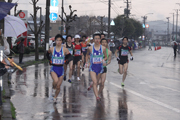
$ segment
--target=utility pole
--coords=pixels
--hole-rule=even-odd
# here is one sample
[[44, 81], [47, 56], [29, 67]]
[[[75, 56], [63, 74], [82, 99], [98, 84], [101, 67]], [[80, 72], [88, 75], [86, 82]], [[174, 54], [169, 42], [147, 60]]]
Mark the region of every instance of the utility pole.
[[101, 33], [103, 33], [103, 16], [101, 16]]
[[[62, 0], [62, 7], [61, 16], [63, 19], [64, 6], [64, 0]], [[61, 35], [63, 35], [63, 27], [64, 29], [63, 24], [63, 20], [61, 20]]]
[[108, 38], [110, 38], [110, 20], [111, 8], [111, 0], [109, 0], [109, 4], [108, 2], [109, 5], [108, 9], [109, 7], [108, 12]]
[[173, 14], [173, 31], [172, 29], [174, 35], [174, 12]]
[[92, 29], [91, 31], [92, 27], [91, 28], [92, 24], [91, 26], [92, 23], [91, 19], [92, 19], [90, 16], [90, 36], [92, 32], [91, 33]]
[[[40, 20], [39, 24], [41, 24], [42, 18], [42, 8], [38, 6], [36, 8], [37, 10], [40, 9]], [[40, 44], [41, 42], [41, 35], [42, 29], [40, 32]]]
[[142, 16], [143, 20], [143, 23], [145, 27], [143, 28], [144, 30], [144, 36], [143, 34], [144, 38], [144, 45], [145, 47], [146, 39], [146, 22], [147, 16]]
[[178, 9], [176, 9], [176, 37], [175, 42], [177, 39], [177, 35], [178, 29], [177, 31], [178, 23]]
[[167, 31], [167, 41], [166, 42], [170, 41], [169, 40], [169, 18], [171, 17], [167, 17], [168, 22]]
[[129, 18], [130, 11], [129, 8], [129, 3], [132, 3], [127, 0], [127, 2], [125, 2], [127, 7], [126, 6], [125, 13], [126, 17]]
[[[49, 35], [50, 21], [49, 17], [50, 11], [50, 0], [46, 0], [46, 14], [45, 27], [45, 41], [44, 48], [46, 52], [47, 51], [49, 48]], [[46, 53], [45, 51], [44, 53], [44, 59], [48, 58], [46, 57]]]

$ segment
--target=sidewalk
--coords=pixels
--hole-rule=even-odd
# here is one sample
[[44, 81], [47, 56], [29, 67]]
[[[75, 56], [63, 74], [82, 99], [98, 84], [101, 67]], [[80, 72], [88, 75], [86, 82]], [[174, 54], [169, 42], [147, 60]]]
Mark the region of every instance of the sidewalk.
[[[23, 61], [22, 59], [23, 63], [30, 61], [34, 61], [35, 60], [35, 56], [30, 56], [32, 55], [23, 57]], [[19, 62], [19, 57], [12, 57], [14, 58], [14, 62], [18, 64]], [[45, 57], [43, 55], [39, 55], [39, 60], [41, 60]]]
[[[4, 91], [4, 95], [2, 91], [1, 93], [2, 93], [3, 105], [0, 108], [0, 120], [2, 119], [3, 120], [13, 120], [11, 112], [11, 106], [12, 108], [11, 103], [11, 95], [10, 90], [11, 84], [9, 84], [10, 82], [11, 76], [7, 75], [9, 74], [7, 72], [6, 74], [2, 76], [3, 84], [3, 88], [5, 92]], [[23, 62], [24, 64], [19, 65], [22, 67], [27, 66], [30, 64], [25, 64], [31, 61], [34, 61], [35, 60], [35, 56], [30, 56], [32, 55], [23, 57]], [[12, 57], [14, 58], [14, 62], [17, 64], [19, 64], [19, 58], [17, 57]], [[39, 60], [43, 60], [44, 56], [43, 55], [39, 55]]]

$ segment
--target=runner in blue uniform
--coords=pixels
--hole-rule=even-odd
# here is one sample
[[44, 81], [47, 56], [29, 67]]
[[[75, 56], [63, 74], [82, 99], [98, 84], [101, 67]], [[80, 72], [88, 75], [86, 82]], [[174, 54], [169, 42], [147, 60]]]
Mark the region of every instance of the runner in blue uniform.
[[52, 54], [52, 57], [50, 58], [52, 62], [52, 66], [50, 72], [51, 75], [53, 80], [53, 89], [55, 89], [55, 95], [53, 99], [55, 104], [57, 101], [57, 97], [60, 91], [60, 87], [62, 83], [63, 79], [64, 71], [64, 66], [63, 68], [65, 57], [66, 54], [69, 58], [71, 56], [67, 48], [63, 47], [62, 44], [63, 37], [59, 34], [55, 36], [56, 47], [55, 45], [55, 47], [51, 47], [48, 51], [47, 56], [48, 58], [49, 54]]
[[[88, 66], [89, 64], [88, 62], [90, 57], [90, 66], [89, 65], [90, 74], [91, 78], [93, 82], [93, 87], [94, 93], [96, 97], [97, 101], [100, 101], [100, 99], [98, 95], [98, 91], [97, 86], [98, 85], [100, 76], [103, 71], [103, 64], [107, 59], [106, 48], [100, 44], [101, 39], [101, 35], [99, 34], [95, 34], [94, 33], [93, 38], [95, 42], [95, 44], [91, 46], [87, 49], [86, 62], [87, 60], [86, 66]], [[105, 56], [103, 61], [103, 55]], [[91, 53], [90, 56], [89, 58], [89, 53]]]

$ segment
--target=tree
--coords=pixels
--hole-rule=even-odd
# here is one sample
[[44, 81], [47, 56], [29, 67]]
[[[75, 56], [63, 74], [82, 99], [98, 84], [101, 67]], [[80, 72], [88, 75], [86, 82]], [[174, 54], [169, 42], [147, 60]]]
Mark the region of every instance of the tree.
[[142, 26], [140, 22], [134, 19], [129, 18], [125, 18], [124, 15], [119, 15], [114, 19], [115, 25], [115, 26], [110, 27], [112, 28], [112, 32], [114, 32], [114, 35], [120, 37], [126, 36], [128, 37], [132, 37], [130, 38], [134, 37], [134, 39], [136, 39], [140, 36], [142, 35], [143, 31], [143, 30]]
[[[60, 19], [61, 17], [62, 22], [65, 22], [66, 32], [66, 34], [67, 36], [70, 29], [70, 25], [68, 24], [72, 22], [76, 20], [75, 19], [77, 15], [75, 15], [77, 14], [73, 15], [75, 11], [76, 12], [78, 10], [73, 10], [72, 12], [72, 7], [73, 6], [69, 5], [70, 13], [70, 15], [68, 15], [64, 12], [64, 8], [62, 6], [62, 10], [66, 18], [67, 19], [63, 19], [62, 16], [59, 15]], [[61, 27], [62, 29], [62, 26]]]
[[137, 40], [139, 36], [141, 36], [143, 33], [143, 29], [142, 24], [138, 21], [134, 19], [130, 19], [133, 24], [135, 28], [135, 30], [132, 36], [133, 38]]
[[29, 23], [28, 22], [29, 27], [33, 33], [35, 37], [35, 60], [38, 61], [39, 60], [39, 56], [38, 43], [38, 36], [45, 24], [43, 24], [43, 21], [40, 21], [40, 25], [38, 28], [37, 21], [37, 13], [39, 9], [37, 9], [37, 3], [40, 1], [38, 0], [31, 0], [32, 3], [29, 3], [33, 5], [33, 14], [30, 14], [33, 20], [34, 24], [34, 30], [32, 29]]
[[134, 34], [135, 28], [133, 24], [130, 19], [126, 19], [124, 25], [124, 26], [123, 30], [124, 28], [123, 33], [122, 35], [125, 36], [130, 37]]
[[125, 19], [123, 15], [119, 15], [114, 19], [115, 25], [116, 26], [112, 26], [111, 29], [111, 30], [114, 34], [114, 36], [122, 37], [122, 36], [124, 29], [124, 23]]

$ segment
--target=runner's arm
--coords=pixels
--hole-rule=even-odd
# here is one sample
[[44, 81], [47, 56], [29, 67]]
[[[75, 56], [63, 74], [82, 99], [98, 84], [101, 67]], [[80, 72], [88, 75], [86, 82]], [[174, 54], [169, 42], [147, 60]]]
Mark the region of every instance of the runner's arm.
[[118, 51], [120, 50], [116, 49], [115, 54], [116, 58], [118, 58]]
[[64, 47], [65, 55], [71, 54], [70, 53], [68, 49]]
[[86, 63], [88, 63], [89, 59], [90, 48], [91, 48], [90, 46], [87, 50], [86, 59]]
[[130, 51], [129, 51], [131, 56], [133, 56], [132, 51], [131, 49]]
[[103, 60], [106, 61], [107, 60], [107, 56], [106, 49], [107, 48], [103, 47], [103, 52], [104, 56], [105, 56]]
[[109, 49], [108, 51], [109, 52], [109, 56], [108, 60], [107, 65], [111, 63], [112, 53]]

